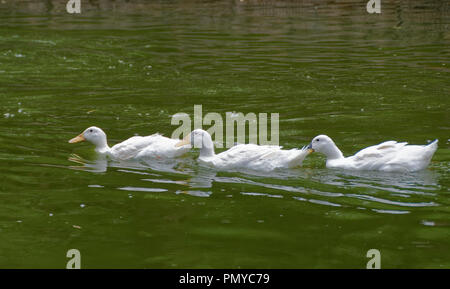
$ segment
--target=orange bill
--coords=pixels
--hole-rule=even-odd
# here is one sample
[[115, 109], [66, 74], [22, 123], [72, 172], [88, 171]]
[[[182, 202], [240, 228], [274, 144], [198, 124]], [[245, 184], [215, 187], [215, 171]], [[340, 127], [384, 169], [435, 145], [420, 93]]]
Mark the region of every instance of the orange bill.
[[84, 134], [81, 134], [76, 137], [74, 139], [73, 137], [70, 141], [69, 139], [69, 143], [76, 143], [85, 141], [85, 139], [83, 135]]
[[182, 140], [175, 145], [177, 147], [183, 146], [189, 144], [190, 144], [191, 136], [191, 134], [188, 134], [187, 136], [182, 139], [184, 140]]

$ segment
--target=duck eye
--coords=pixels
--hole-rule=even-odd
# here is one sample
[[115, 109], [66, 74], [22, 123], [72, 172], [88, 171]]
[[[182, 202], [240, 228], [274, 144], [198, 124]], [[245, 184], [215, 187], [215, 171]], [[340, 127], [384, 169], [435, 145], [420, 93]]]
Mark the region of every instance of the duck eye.
[[92, 133], [94, 131], [91, 129], [88, 131]]
[[317, 142], [321, 140], [320, 139], [316, 139]]

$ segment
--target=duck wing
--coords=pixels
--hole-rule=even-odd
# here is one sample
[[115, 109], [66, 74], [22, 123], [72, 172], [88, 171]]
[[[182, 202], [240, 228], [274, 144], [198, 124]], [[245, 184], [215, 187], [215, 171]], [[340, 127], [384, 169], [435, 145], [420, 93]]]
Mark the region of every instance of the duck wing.
[[265, 145], [261, 146], [254, 144], [241, 144], [235, 146], [224, 152], [217, 155], [216, 166], [230, 168], [245, 168], [255, 170], [270, 171], [279, 168], [286, 168], [299, 166], [308, 153], [306, 149], [304, 150], [293, 149], [289, 150], [282, 150], [280, 146], [275, 146]]
[[218, 168], [226, 169], [247, 168], [252, 168], [254, 165], [251, 164], [258, 159], [265, 153], [268, 152], [259, 146], [254, 144], [237, 144], [231, 148], [226, 151], [220, 153], [211, 158], [207, 158], [203, 160], [209, 163]]
[[360, 151], [353, 156], [348, 159], [352, 160], [353, 165], [356, 169], [369, 170], [382, 170], [384, 166], [391, 162], [395, 159], [397, 155], [408, 143], [404, 142], [400, 143], [395, 141], [387, 141], [377, 145], [371, 146], [364, 149]]
[[180, 156], [186, 153], [190, 150], [190, 146], [175, 147], [175, 145], [181, 141], [177, 139], [173, 139], [159, 135], [155, 135], [149, 140], [149, 144], [142, 150], [137, 154], [136, 158], [146, 158], [150, 157], [165, 158], [172, 158]]
[[144, 136], [135, 136], [128, 139], [118, 144], [114, 145], [111, 149], [111, 154], [115, 157], [122, 160], [127, 160], [136, 157], [140, 151], [153, 144], [162, 136], [158, 134], [153, 134], [153, 135], [142, 137]]
[[395, 154], [394, 158], [387, 162], [387, 163], [383, 170], [388, 171], [397, 171], [402, 169], [409, 171], [417, 171], [425, 169], [429, 164], [434, 154], [437, 149], [437, 140], [436, 140], [428, 145], [407, 145], [402, 148]]

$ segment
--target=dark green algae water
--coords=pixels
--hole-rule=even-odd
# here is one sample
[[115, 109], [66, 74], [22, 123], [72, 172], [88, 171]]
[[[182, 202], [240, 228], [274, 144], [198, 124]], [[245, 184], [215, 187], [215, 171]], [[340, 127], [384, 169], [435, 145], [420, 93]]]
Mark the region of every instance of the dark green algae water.
[[[82, 268], [366, 268], [366, 251], [372, 248], [380, 249], [382, 268], [449, 268], [450, 100], [450, 9], [447, 1], [383, 1], [382, 15], [369, 15], [365, 10], [365, 1], [349, 1], [344, 3], [304, 1], [130, 1], [83, 1], [82, 15], [69, 15], [64, 11], [65, 1], [2, 1], [0, 9], [0, 268], [65, 268], [67, 249], [80, 249]], [[331, 136], [347, 156], [367, 146], [391, 139], [419, 145], [439, 138], [439, 147], [428, 170], [407, 174], [326, 170], [324, 157], [315, 153], [307, 158], [303, 168], [272, 173], [220, 172], [199, 166], [195, 161], [198, 151], [173, 162], [116, 163], [98, 160], [90, 144], [70, 145], [66, 141], [93, 124], [102, 127], [108, 134], [111, 145], [136, 134], [145, 135], [159, 132], [169, 136], [176, 127], [170, 125], [171, 116], [179, 112], [193, 113], [194, 104], [203, 104], [203, 113], [217, 112], [224, 116], [227, 111], [280, 113], [280, 144], [287, 148], [301, 147], [321, 132]]]

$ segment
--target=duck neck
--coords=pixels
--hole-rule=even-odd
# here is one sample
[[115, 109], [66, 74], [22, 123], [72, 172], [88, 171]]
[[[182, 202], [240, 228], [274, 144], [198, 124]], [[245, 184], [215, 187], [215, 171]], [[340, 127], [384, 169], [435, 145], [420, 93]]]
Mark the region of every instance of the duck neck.
[[108, 153], [110, 150], [110, 148], [107, 143], [107, 140], [106, 135], [105, 137], [100, 139], [100, 140], [93, 144], [96, 146], [95, 151], [102, 154]]
[[341, 159], [344, 158], [343, 154], [335, 144], [334, 143], [330, 146], [328, 146], [324, 152], [324, 153], [327, 157], [328, 161], [329, 160]]
[[214, 149], [214, 145], [212, 141], [212, 139], [209, 133], [205, 132], [202, 135], [202, 145], [200, 149], [200, 153], [199, 157], [202, 158], [204, 158], [211, 157], [215, 155]]

